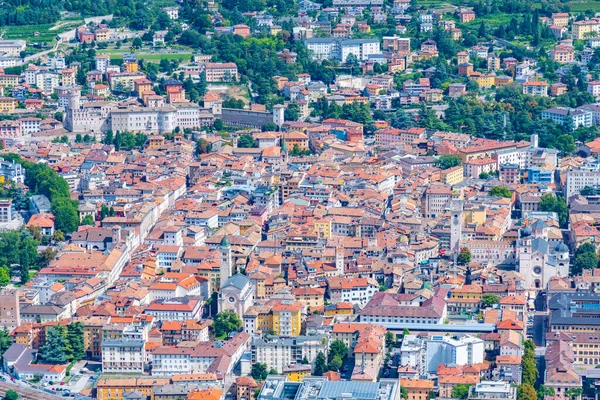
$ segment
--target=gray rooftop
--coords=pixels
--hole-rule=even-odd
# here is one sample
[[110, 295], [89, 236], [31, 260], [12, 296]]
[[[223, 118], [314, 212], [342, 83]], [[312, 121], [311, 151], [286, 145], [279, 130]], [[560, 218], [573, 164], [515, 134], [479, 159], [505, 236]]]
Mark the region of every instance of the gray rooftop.
[[243, 289], [249, 282], [249, 278], [248, 278], [244, 275], [240, 274], [236, 274], [228, 278], [223, 287], [232, 286], [236, 287], [238, 289]]

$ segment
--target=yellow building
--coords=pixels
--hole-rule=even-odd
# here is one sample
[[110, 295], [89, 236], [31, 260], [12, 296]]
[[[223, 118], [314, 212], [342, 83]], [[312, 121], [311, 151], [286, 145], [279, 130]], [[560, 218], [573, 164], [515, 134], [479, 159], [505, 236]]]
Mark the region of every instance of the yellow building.
[[140, 72], [136, 73], [122, 72], [124, 73], [116, 73], [111, 75], [109, 85], [110, 83], [111, 90], [114, 90], [120, 86], [124, 90], [134, 90], [134, 81], [136, 80], [145, 78], [146, 76], [145, 74]]
[[277, 336], [299, 336], [301, 332], [302, 314], [303, 305], [298, 302], [283, 301], [273, 307], [272, 311], [273, 315], [273, 330]]
[[502, 87], [507, 85], [508, 84], [513, 82], [513, 78], [509, 76], [503, 75], [499, 76], [496, 76], [495, 79], [495, 86], [498, 87]]
[[110, 37], [110, 32], [109, 30], [104, 28], [99, 28], [101, 29], [97, 29], [94, 33], [96, 43], [97, 42], [104, 42], [109, 41]]
[[572, 30], [572, 38], [574, 39], [581, 40], [596, 35], [600, 30], [600, 21], [597, 19], [593, 19], [591, 20], [577, 21], [573, 23]]
[[296, 382], [302, 382], [305, 377], [311, 376], [312, 368], [311, 364], [297, 364], [283, 369], [283, 374], [288, 377], [289, 381]]
[[478, 75], [473, 77], [473, 78], [478, 84], [480, 88], [491, 88], [495, 83], [495, 74], [480, 74]]
[[466, 51], [462, 51], [462, 52], [457, 53], [457, 63], [458, 65], [466, 63], [468, 63], [470, 59], [469, 55]]
[[152, 81], [149, 80], [145, 78], [139, 78], [141, 79], [136, 79], [134, 82], [134, 89], [137, 93], [138, 94], [138, 98], [143, 98], [144, 91], [145, 92], [151, 92], [153, 87]]
[[86, 353], [86, 357], [93, 359], [101, 359], [102, 353], [101, 345], [102, 346], [103, 327], [109, 323], [109, 317], [92, 316], [77, 318], [74, 321], [83, 323], [84, 327], [84, 348]]
[[133, 73], [139, 72], [138, 71], [139, 66], [136, 60], [131, 62], [127, 62], [123, 63], [123, 68], [124, 72]]
[[61, 71], [61, 80], [62, 86], [67, 87], [74, 87], [76, 83], [76, 77], [75, 70], [72, 68], [66, 68]]
[[15, 99], [11, 97], [0, 97], [0, 113], [14, 113], [16, 106], [16, 99]]
[[329, 305], [325, 307], [325, 316], [348, 315], [353, 315], [354, 311], [354, 308], [352, 304], [347, 302], [343, 302], [335, 304]]
[[482, 287], [478, 285], [474, 284], [466, 284], [461, 287], [457, 288], [451, 290], [451, 299], [464, 299], [477, 300], [481, 300], [482, 296]]
[[19, 81], [19, 75], [0, 74], [0, 86], [5, 87], [13, 87], [18, 85]]
[[310, 307], [311, 309], [325, 306], [324, 305], [324, 300], [325, 288], [315, 287], [299, 287], [292, 290], [292, 293], [297, 301], [301, 303], [306, 307]]
[[322, 219], [318, 220], [315, 220], [314, 225], [314, 231], [318, 234], [320, 238], [326, 239], [330, 239], [332, 236], [332, 227], [331, 220], [329, 219]]
[[149, 137], [146, 143], [146, 150], [153, 150], [159, 148], [164, 145], [164, 137], [162, 136], [158, 136], [154, 135]]
[[481, 226], [486, 222], [487, 215], [485, 207], [480, 207], [482, 208], [470, 209], [464, 210], [463, 214], [465, 223], [471, 225], [477, 225]]
[[460, 183], [464, 180], [464, 169], [462, 165], [441, 171], [441, 177], [442, 181], [446, 184], [453, 185]]
[[198, 275], [209, 280], [210, 285], [209, 290], [210, 293], [219, 289], [220, 287], [220, 268], [218, 263], [211, 264], [205, 263], [201, 263], [198, 267]]

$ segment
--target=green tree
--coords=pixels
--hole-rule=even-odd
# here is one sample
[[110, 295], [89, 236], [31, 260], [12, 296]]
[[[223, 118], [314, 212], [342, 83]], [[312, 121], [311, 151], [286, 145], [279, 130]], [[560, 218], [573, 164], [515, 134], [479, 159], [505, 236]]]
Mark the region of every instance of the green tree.
[[547, 396], [550, 397], [555, 396], [555, 391], [553, 387], [546, 386], [542, 384], [543, 385], [540, 385], [537, 391], [538, 398], [542, 399]]
[[229, 311], [224, 311], [217, 314], [214, 319], [212, 327], [214, 330], [216, 336], [219, 337], [225, 336], [232, 332], [239, 330], [242, 326], [242, 322], [235, 312]]
[[74, 361], [78, 361], [82, 360], [85, 356], [84, 331], [84, 325], [80, 322], [71, 322], [67, 327], [67, 341], [71, 350], [71, 353], [69, 359]]
[[576, 148], [575, 145], [573, 136], [569, 134], [564, 134], [556, 138], [555, 145], [556, 149], [560, 151], [564, 155], [568, 155], [574, 152]]
[[8, 268], [4, 266], [5, 267], [0, 267], [0, 287], [4, 287], [10, 284], [10, 272]]
[[575, 258], [571, 267], [571, 275], [580, 275], [583, 270], [589, 270], [594, 269], [598, 267], [598, 256], [596, 252], [584, 252], [586, 253], [576, 254]]
[[94, 218], [91, 216], [93, 215], [87, 215], [82, 219], [81, 224], [82, 225], [87, 225], [94, 226]]
[[459, 156], [453, 155], [442, 155], [436, 160], [435, 165], [437, 167], [443, 170], [459, 166], [463, 163]]
[[199, 154], [206, 154], [211, 152], [211, 148], [212, 146], [210, 142], [203, 138], [201, 138], [197, 141], [196, 146], [196, 153]]
[[78, 202], [72, 200], [69, 198], [65, 197], [63, 198], [58, 198], [52, 199], [51, 205], [52, 211], [55, 217], [55, 229], [67, 233], [75, 232], [79, 224], [78, 207]]
[[556, 212], [558, 216], [560, 226], [563, 228], [566, 228], [568, 224], [569, 210], [565, 200], [562, 196], [558, 197], [550, 193], [548, 193], [543, 195], [540, 199], [539, 207], [541, 211], [545, 211]]
[[19, 395], [15, 390], [11, 389], [9, 389], [5, 394], [3, 398], [5, 399], [3, 400], [18, 400], [20, 396]]
[[278, 131], [279, 129], [279, 127], [273, 122], [269, 122], [265, 124], [264, 124], [261, 129], [263, 132], [274, 131]]
[[338, 355], [335, 355], [329, 362], [326, 368], [330, 371], [339, 371], [343, 364], [343, 362], [342, 358]]
[[328, 360], [331, 361], [335, 356], [339, 356], [342, 360], [343, 359], [347, 356], [348, 352], [348, 348], [343, 340], [335, 340], [331, 342], [329, 349], [328, 356]]
[[327, 364], [325, 355], [321, 352], [319, 352], [315, 360], [313, 370], [313, 375], [318, 376], [322, 376], [326, 371], [327, 373]]
[[57, 242], [60, 242], [65, 240], [65, 238], [64, 233], [60, 230], [55, 230], [54, 235], [53, 233], [52, 239]]
[[407, 389], [403, 386], [402, 385], [400, 392], [401, 390], [401, 398], [404, 400], [408, 400], [408, 393]]
[[496, 186], [491, 188], [488, 194], [491, 196], [507, 198], [512, 198], [512, 194], [507, 186]]
[[451, 395], [452, 398], [462, 399], [466, 399], [468, 397], [470, 385], [466, 384], [457, 384], [452, 388]]
[[215, 118], [213, 125], [214, 129], [218, 130], [219, 131], [224, 129], [224, 124], [222, 120], [217, 118], [216, 120]]
[[484, 294], [482, 297], [481, 306], [487, 308], [499, 303], [499, 299], [496, 295], [490, 294]]
[[570, 399], [573, 400], [579, 399], [583, 392], [583, 389], [581, 388], [570, 388], [565, 391], [565, 396]]
[[298, 104], [296, 103], [290, 103], [284, 112], [284, 117], [286, 121], [297, 121], [300, 115], [300, 108]]
[[255, 142], [252, 136], [253, 135], [246, 134], [242, 134], [238, 139], [238, 148], [251, 148], [255, 147]]
[[517, 400], [537, 400], [537, 394], [534, 388], [531, 384], [526, 383], [522, 383], [517, 389]]
[[101, 221], [105, 219], [105, 218], [109, 216], [109, 210], [108, 206], [107, 206], [103, 204], [101, 207], [100, 218]]
[[11, 346], [13, 342], [13, 338], [11, 337], [10, 332], [7, 327], [4, 327], [0, 332], [0, 360], [5, 351]]
[[38, 353], [38, 362], [48, 364], [65, 364], [67, 361], [67, 348], [66, 331], [65, 327], [61, 325], [57, 325], [48, 329], [45, 344], [40, 349]]
[[51, 248], [50, 247], [46, 247], [40, 254], [39, 259], [39, 264], [42, 268], [47, 266], [53, 261], [57, 254], [57, 252]]
[[393, 332], [389, 330], [386, 332], [385, 340], [387, 345], [390, 346], [395, 343], [396, 343], [397, 339], [396, 334]]
[[522, 383], [530, 386], [533, 388], [539, 376], [539, 372], [537, 368], [537, 364], [535, 358], [535, 346], [532, 340], [529, 339], [524, 342], [524, 354], [522, 358]]
[[465, 247], [460, 250], [460, 251], [457, 257], [457, 263], [460, 265], [466, 265], [470, 263], [471, 261], [472, 256], [470, 250]]

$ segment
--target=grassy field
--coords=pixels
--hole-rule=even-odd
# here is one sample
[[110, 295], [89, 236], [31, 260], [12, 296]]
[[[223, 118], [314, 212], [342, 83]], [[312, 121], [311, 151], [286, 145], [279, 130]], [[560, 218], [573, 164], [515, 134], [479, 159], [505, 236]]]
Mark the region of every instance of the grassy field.
[[[61, 32], [60, 30], [50, 31], [54, 24], [44, 24], [42, 25], [18, 26], [8, 26], [4, 35], [4, 40], [26, 39], [29, 44], [39, 42], [53, 43], [56, 42], [56, 36]], [[34, 35], [35, 32], [39, 32], [39, 36]]]
[[[142, 59], [146, 61], [155, 62], [159, 62], [163, 59], [172, 60], [179, 60], [188, 61], [191, 59], [192, 53], [190, 52], [174, 53], [149, 53], [142, 51], [136, 53], [138, 59]], [[125, 47], [117, 50], [99, 50], [98, 53], [101, 54], [105, 54], [109, 55], [113, 59], [117, 60], [123, 58], [123, 54], [128, 53], [129, 49]]]
[[600, 11], [600, 0], [574, 0], [570, 2], [572, 12], [583, 12], [589, 10], [595, 11], [596, 12]]
[[[80, 25], [84, 21], [81, 19], [76, 20], [67, 20], [62, 23], [55, 29], [51, 29], [57, 25], [55, 24], [46, 24], [22, 26], [8, 26], [4, 28], [5, 32], [3, 37], [5, 40], [24, 39], [27, 41], [28, 45], [35, 43], [43, 43], [54, 44], [56, 41], [56, 36], [59, 34], [72, 29]], [[39, 36], [35, 36], [36, 32], [38, 32]]]

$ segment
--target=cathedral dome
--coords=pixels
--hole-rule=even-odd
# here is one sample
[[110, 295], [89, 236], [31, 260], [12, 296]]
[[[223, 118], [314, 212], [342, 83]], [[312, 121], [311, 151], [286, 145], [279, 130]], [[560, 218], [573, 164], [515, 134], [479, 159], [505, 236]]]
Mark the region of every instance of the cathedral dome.
[[555, 249], [555, 252], [560, 253], [567, 253], [569, 252], [569, 248], [568, 247], [565, 243], [562, 242], [558, 244]]
[[230, 246], [230, 242], [228, 238], [226, 237], [228, 236], [224, 236], [220, 243], [221, 246], [224, 247], [228, 247]]
[[524, 237], [531, 236], [532, 232], [531, 228], [527, 227], [526, 227], [521, 230], [521, 237]]

